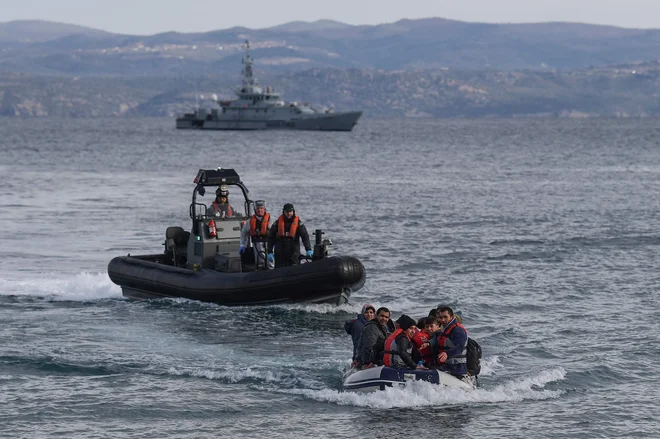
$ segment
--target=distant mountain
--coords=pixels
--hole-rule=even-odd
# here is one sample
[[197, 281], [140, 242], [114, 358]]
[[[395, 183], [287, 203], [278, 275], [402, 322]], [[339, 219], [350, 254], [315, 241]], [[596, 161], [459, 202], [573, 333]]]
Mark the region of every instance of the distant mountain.
[[0, 43], [23, 43], [25, 44], [43, 42], [73, 35], [84, 35], [88, 37], [93, 37], [103, 35], [111, 35], [110, 33], [92, 28], [76, 25], [37, 20], [22, 20], [9, 22], [0, 23]]
[[295, 21], [267, 28], [269, 30], [291, 32], [312, 32], [326, 30], [346, 29], [352, 27], [351, 25], [333, 20], [318, 20], [311, 22], [299, 21]]
[[[354, 109], [365, 110], [365, 117], [635, 117], [660, 116], [660, 61], [568, 71], [433, 70], [391, 71], [356, 69], [316, 69], [263, 76], [262, 83], [274, 86], [286, 99], [312, 103], [338, 110]], [[144, 77], [48, 77], [2, 72], [0, 83], [0, 116], [26, 117], [43, 116], [75, 117], [148, 116], [173, 116], [177, 113], [191, 110], [200, 96], [216, 93], [222, 98], [232, 97], [235, 81], [229, 76], [186, 78]], [[202, 100], [203, 107], [214, 107], [214, 103]]]
[[0, 23], [0, 69], [30, 74], [76, 76], [138, 75], [143, 76], [205, 76], [238, 72], [243, 42], [249, 38], [254, 49], [256, 75], [304, 70], [312, 68], [352, 68], [390, 71], [439, 68], [462, 69], [539, 70], [574, 69], [651, 60], [659, 57], [660, 30], [633, 29], [574, 23], [505, 24], [470, 23], [439, 18], [415, 20], [405, 20], [373, 26], [355, 26], [329, 20], [310, 22], [293, 22], [265, 29], [252, 29], [240, 27], [201, 33], [168, 32], [148, 36], [120, 35], [77, 26], [38, 21]]

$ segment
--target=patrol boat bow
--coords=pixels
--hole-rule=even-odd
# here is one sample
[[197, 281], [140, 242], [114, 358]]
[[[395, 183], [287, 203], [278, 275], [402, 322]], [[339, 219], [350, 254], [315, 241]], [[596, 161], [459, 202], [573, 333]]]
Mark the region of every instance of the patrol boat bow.
[[239, 130], [284, 129], [300, 130], [351, 131], [362, 115], [362, 111], [343, 112], [335, 113], [328, 109], [320, 111], [311, 106], [281, 100], [280, 96], [272, 87], [261, 87], [253, 73], [253, 61], [250, 51], [250, 43], [246, 40], [246, 52], [243, 58], [242, 83], [240, 90], [236, 91], [237, 99], [221, 101], [213, 94], [212, 99], [220, 108], [210, 110], [198, 108], [191, 113], [186, 113], [178, 116], [176, 120], [176, 129]]

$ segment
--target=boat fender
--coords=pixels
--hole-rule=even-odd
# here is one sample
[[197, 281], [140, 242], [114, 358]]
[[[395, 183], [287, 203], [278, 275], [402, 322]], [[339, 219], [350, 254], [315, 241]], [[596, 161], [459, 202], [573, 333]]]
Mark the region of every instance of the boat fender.
[[466, 359], [466, 363], [467, 369], [470, 375], [476, 376], [480, 373], [481, 369], [480, 360], [482, 357], [482, 349], [480, 345], [473, 339], [468, 337]]
[[215, 222], [214, 220], [210, 220], [208, 223], [208, 226], [209, 236], [213, 238], [214, 237], [216, 237], [217, 233]]

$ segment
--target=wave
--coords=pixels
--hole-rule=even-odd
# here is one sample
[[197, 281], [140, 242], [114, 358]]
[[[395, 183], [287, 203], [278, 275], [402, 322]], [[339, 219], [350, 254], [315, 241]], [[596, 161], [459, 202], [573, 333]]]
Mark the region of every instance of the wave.
[[111, 282], [107, 273], [90, 273], [84, 272], [71, 277], [57, 278], [53, 276], [40, 279], [35, 278], [28, 280], [8, 280], [0, 279], [0, 296], [12, 296], [40, 298], [52, 301], [86, 301], [122, 297], [120, 287]]
[[489, 387], [486, 383], [482, 388], [469, 392], [458, 389], [439, 386], [422, 381], [416, 381], [403, 388], [392, 387], [380, 392], [366, 393], [365, 394], [325, 389], [320, 390], [296, 389], [281, 390], [281, 392], [299, 395], [318, 401], [344, 405], [384, 409], [437, 406], [445, 406], [486, 403], [511, 402], [518, 402], [528, 400], [541, 400], [557, 398], [563, 394], [564, 390], [555, 390], [545, 389], [545, 385], [564, 380], [567, 373], [562, 367], [539, 372], [534, 375]]

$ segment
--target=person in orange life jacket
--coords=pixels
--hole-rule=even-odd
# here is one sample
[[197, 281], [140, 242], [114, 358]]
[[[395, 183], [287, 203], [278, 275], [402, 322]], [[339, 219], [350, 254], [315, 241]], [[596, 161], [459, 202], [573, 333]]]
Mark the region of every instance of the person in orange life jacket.
[[467, 360], [466, 360], [468, 336], [467, 331], [458, 321], [452, 309], [448, 306], [440, 306], [437, 311], [437, 319], [442, 328], [433, 333], [429, 341], [429, 345], [433, 350], [438, 365], [438, 369], [460, 378], [467, 374]]
[[358, 351], [357, 366], [364, 369], [376, 365], [382, 365], [384, 347], [385, 341], [388, 336], [388, 323], [390, 320], [390, 310], [384, 307], [382, 307], [376, 310], [376, 317], [365, 324], [360, 335], [358, 343]]
[[251, 240], [257, 267], [265, 269], [273, 268], [273, 264], [267, 261], [267, 238], [270, 227], [270, 215], [266, 210], [266, 204], [264, 200], [258, 200], [254, 202], [255, 208], [255, 214], [246, 222], [241, 231], [239, 254], [243, 254], [248, 243], [249, 238]]
[[212, 204], [208, 207], [207, 212], [207, 216], [212, 217], [220, 218], [225, 217], [231, 217], [235, 214], [234, 210], [228, 201], [229, 192], [226, 185], [221, 185], [216, 191], [216, 197]]
[[416, 322], [409, 316], [404, 314], [396, 320], [399, 328], [386, 339], [384, 349], [384, 356], [383, 363], [385, 366], [397, 368], [424, 369], [424, 366], [418, 366], [412, 358], [413, 345], [411, 341], [416, 332]]
[[375, 309], [373, 305], [369, 304], [365, 304], [360, 312], [355, 319], [349, 320], [345, 322], [344, 327], [345, 331], [352, 337], [353, 343], [353, 356], [352, 358], [353, 362], [352, 367], [357, 367], [358, 348], [358, 344], [363, 327], [375, 317]]
[[439, 326], [435, 318], [431, 317], [421, 318], [417, 326], [425, 329], [419, 332], [413, 337], [412, 341], [419, 354], [419, 357], [426, 367], [431, 367], [434, 363], [433, 353], [429, 343], [428, 343], [432, 335], [435, 331], [439, 330]]
[[299, 264], [300, 256], [300, 238], [306, 250], [307, 257], [311, 257], [313, 253], [308, 232], [299, 217], [295, 215], [295, 210], [292, 204], [288, 203], [283, 206], [282, 215], [275, 221], [270, 230], [267, 241], [268, 247], [268, 260], [275, 263], [275, 268], [290, 266]]

